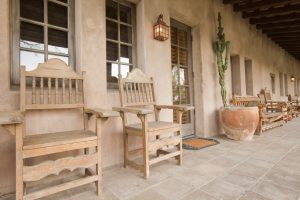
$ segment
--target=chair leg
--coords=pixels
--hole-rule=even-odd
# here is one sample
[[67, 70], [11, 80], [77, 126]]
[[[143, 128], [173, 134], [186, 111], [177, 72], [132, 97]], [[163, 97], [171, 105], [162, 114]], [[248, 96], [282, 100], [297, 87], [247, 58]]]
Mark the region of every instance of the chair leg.
[[144, 163], [144, 177], [147, 179], [149, 176], [149, 155], [148, 140], [147, 134], [144, 134], [143, 137], [143, 157], [144, 161], [143, 159]]
[[101, 119], [97, 118], [96, 121], [97, 142], [97, 146], [96, 148], [98, 159], [98, 161], [96, 167], [96, 171], [98, 178], [97, 182], [96, 183], [96, 187], [98, 196], [100, 196], [102, 193], [102, 173], [101, 150], [101, 130], [102, 132], [101, 126], [102, 124]]
[[127, 133], [125, 131], [124, 136], [124, 168], [128, 167], [127, 166], [128, 154], [128, 137], [129, 137]]
[[177, 150], [180, 151], [180, 154], [177, 158], [177, 163], [178, 165], [182, 165], [182, 153], [183, 155], [182, 150], [182, 131], [178, 131], [178, 135], [179, 135], [181, 139], [179, 144], [177, 146]]
[[23, 200], [24, 193], [23, 174], [23, 158], [22, 154], [23, 138], [23, 130], [22, 132], [23, 126], [21, 125], [16, 125], [16, 200]]

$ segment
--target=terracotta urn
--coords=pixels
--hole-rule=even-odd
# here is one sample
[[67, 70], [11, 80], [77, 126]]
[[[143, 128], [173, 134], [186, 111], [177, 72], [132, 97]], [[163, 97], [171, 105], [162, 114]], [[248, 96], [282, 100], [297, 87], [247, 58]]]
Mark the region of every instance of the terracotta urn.
[[232, 107], [221, 108], [220, 113], [221, 120], [226, 136], [231, 139], [244, 141], [245, 140], [250, 140], [252, 139], [259, 122], [259, 112], [258, 107], [236, 107], [232, 106]]

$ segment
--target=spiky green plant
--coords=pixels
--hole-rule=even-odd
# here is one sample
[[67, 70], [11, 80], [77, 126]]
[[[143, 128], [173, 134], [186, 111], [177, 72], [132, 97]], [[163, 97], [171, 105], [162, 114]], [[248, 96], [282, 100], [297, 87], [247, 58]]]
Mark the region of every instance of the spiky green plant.
[[221, 94], [224, 107], [228, 106], [227, 105], [227, 93], [225, 83], [225, 73], [228, 67], [229, 50], [230, 42], [225, 40], [224, 28], [222, 26], [222, 20], [221, 15], [222, 14], [218, 13], [218, 26], [217, 39], [215, 43], [214, 42], [214, 47], [217, 58], [217, 62], [219, 77], [219, 83], [221, 87]]

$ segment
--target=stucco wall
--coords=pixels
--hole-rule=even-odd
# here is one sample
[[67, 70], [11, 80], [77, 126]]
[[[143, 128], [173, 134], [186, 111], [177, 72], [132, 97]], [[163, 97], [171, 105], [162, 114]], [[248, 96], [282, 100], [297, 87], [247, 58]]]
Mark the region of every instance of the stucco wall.
[[[276, 93], [273, 98], [279, 99], [279, 71], [300, 78], [300, 63], [285, 52], [269, 39], [247, 23], [238, 13], [234, 13], [231, 6], [224, 6], [221, 0], [131, 0], [136, 3], [137, 19], [137, 65], [149, 75], [154, 76], [158, 103], [163, 104], [172, 104], [171, 60], [170, 55], [170, 40], [163, 42], [153, 40], [152, 27], [159, 14], [163, 12], [165, 21], [170, 25], [170, 18], [173, 18], [192, 27], [193, 43], [192, 41], [194, 80], [194, 99], [196, 110], [196, 135], [210, 137], [221, 133], [218, 117], [218, 109], [222, 105], [219, 89], [216, 64], [212, 44], [216, 36], [216, 20], [218, 10], [222, 15], [227, 39], [231, 41], [231, 55], [240, 55], [242, 96], [246, 94], [245, 85], [244, 58], [252, 59], [254, 95], [258, 93], [263, 87], [271, 88], [270, 73], [276, 74]], [[108, 108], [119, 105], [118, 92], [114, 90], [108, 90], [106, 86], [105, 41], [105, 0], [76, 0], [76, 55], [77, 71], [87, 71], [86, 86], [86, 100], [87, 106], [92, 106]], [[1, 62], [0, 71], [0, 110], [19, 109], [19, 96], [18, 89], [12, 89], [10, 85], [10, 57], [9, 0], [0, 0], [0, 58]], [[58, 114], [54, 112], [47, 114], [29, 113], [28, 118], [27, 129], [29, 134], [41, 132], [53, 131], [53, 127], [48, 121], [60, 124], [55, 127], [55, 131], [67, 129], [78, 128], [82, 127], [81, 119], [73, 112], [67, 112], [63, 111]], [[105, 123], [104, 127], [102, 144], [103, 148], [103, 168], [122, 163], [123, 155], [121, 118], [114, 118]], [[0, 194], [14, 191], [14, 158], [14, 138], [0, 127]], [[227, 84], [229, 99], [231, 92], [231, 73], [229, 68], [227, 72]], [[162, 112], [162, 119], [172, 120], [172, 112]], [[294, 87], [289, 80], [289, 93], [294, 94]]]

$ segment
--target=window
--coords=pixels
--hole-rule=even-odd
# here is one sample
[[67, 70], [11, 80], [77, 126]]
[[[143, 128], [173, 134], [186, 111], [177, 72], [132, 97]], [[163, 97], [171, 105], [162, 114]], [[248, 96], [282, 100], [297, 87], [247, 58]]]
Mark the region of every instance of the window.
[[280, 88], [280, 96], [284, 96], [284, 86], [283, 77], [283, 73], [281, 72], [279, 72], [279, 76]]
[[245, 77], [246, 93], [248, 95], [253, 95], [253, 85], [252, 68], [252, 60], [248, 59], [246, 59], [245, 62]]
[[275, 74], [270, 74], [271, 80], [271, 86], [272, 94], [275, 94]]
[[241, 92], [241, 78], [240, 61], [240, 56], [238, 55], [232, 55], [234, 56], [230, 56], [231, 69], [232, 87], [232, 94], [237, 95], [242, 95]]
[[19, 84], [19, 65], [26, 65], [26, 70], [30, 71], [35, 69], [39, 63], [42, 63], [51, 58], [58, 58], [64, 61], [68, 64], [74, 67], [73, 37], [74, 38], [74, 0], [13, 0], [12, 3], [13, 34], [12, 61], [12, 84]]
[[109, 88], [117, 88], [117, 80], [119, 73], [124, 78], [131, 69], [132, 69], [135, 62], [135, 40], [135, 9], [134, 5], [128, 2], [121, 0], [106, 0], [106, 49], [107, 71], [107, 79]]
[[285, 96], [288, 96], [288, 81], [287, 74], [284, 74], [285, 90]]

